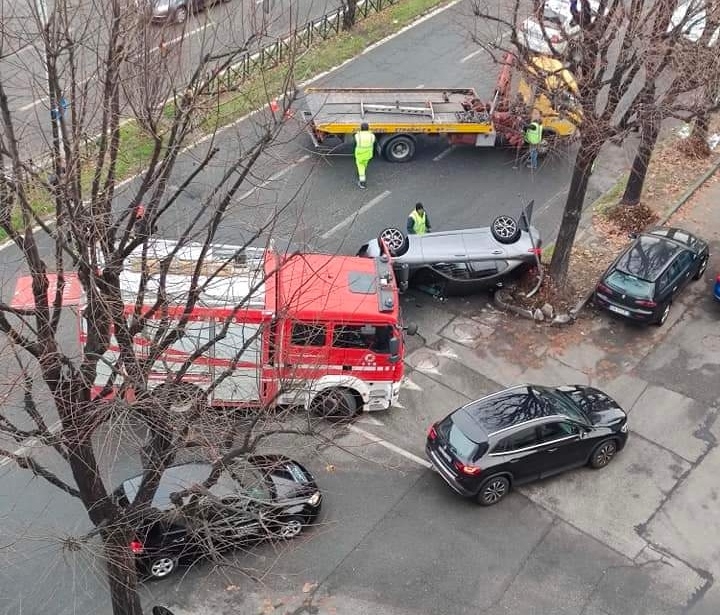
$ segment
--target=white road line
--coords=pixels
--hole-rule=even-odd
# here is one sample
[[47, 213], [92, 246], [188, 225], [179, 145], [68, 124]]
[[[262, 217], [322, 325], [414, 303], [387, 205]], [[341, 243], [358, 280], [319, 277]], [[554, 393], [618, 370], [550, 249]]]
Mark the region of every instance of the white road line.
[[346, 218], [328, 231], [321, 235], [321, 239], [327, 239], [340, 230], [351, 224], [353, 222], [361, 215], [373, 207], [386, 198], [392, 193], [387, 190], [374, 198], [364, 205], [357, 211]]
[[455, 145], [450, 146], [435, 157], [434, 156], [433, 161], [437, 162], [437, 161], [441, 160], [451, 153], [453, 152], [456, 147]]
[[310, 155], [304, 155], [295, 162], [273, 174], [267, 179], [240, 195], [237, 200], [241, 201], [246, 199], [257, 191], [265, 187], [271, 183], [278, 180], [297, 166], [309, 158], [310, 158]]
[[[21, 456], [36, 446], [39, 442], [39, 438], [30, 438], [24, 441], [23, 445], [14, 451], [13, 454], [17, 456]], [[56, 434], [60, 429], [61, 425], [59, 420], [48, 428], [49, 434]], [[0, 458], [0, 467], [13, 463], [15, 463], [14, 460], [7, 458]]]
[[425, 468], [432, 469], [432, 465], [428, 461], [417, 456], [410, 452], [405, 450], [354, 425], [350, 425], [349, 430], [360, 435], [374, 443], [380, 445], [397, 454]]
[[425, 87], [425, 84], [420, 84], [414, 89], [421, 89]]
[[480, 48], [464, 57], [460, 60], [461, 65], [462, 64], [468, 61], [478, 55], [484, 51], [482, 48]]

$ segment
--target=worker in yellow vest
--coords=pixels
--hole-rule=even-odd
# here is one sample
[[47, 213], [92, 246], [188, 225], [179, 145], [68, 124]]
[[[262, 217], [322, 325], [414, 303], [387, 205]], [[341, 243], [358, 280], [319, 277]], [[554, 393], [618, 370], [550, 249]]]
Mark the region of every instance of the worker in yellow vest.
[[371, 132], [367, 123], [363, 122], [358, 132], [354, 134], [355, 144], [354, 155], [358, 173], [358, 186], [362, 189], [366, 189], [366, 169], [373, 156], [376, 139], [374, 133]]
[[538, 147], [542, 140], [543, 131], [541, 119], [534, 119], [524, 127], [524, 139], [528, 146], [529, 158], [528, 167], [533, 170], [538, 169]]
[[425, 211], [422, 203], [417, 203], [414, 208], [409, 214], [407, 222], [407, 230], [408, 234], [422, 235], [431, 231], [431, 227], [429, 218]]

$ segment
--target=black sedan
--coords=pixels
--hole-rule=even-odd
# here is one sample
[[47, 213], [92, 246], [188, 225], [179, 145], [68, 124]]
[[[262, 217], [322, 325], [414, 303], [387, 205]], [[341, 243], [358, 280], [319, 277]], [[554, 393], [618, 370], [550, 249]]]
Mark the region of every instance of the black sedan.
[[[198, 488], [210, 475], [211, 467], [209, 463], [195, 462], [172, 466], [164, 472], [149, 511], [138, 524], [135, 538], [129, 546], [135, 555], [139, 573], [156, 580], [167, 577], [182, 563], [188, 563], [256, 541], [269, 538], [290, 539], [299, 535], [304, 528], [316, 520], [321, 507], [322, 496], [311, 473], [298, 462], [279, 455], [262, 455], [234, 461], [209, 489]], [[142, 475], [125, 480], [114, 493], [118, 505], [129, 508], [137, 493]]]
[[495, 504], [506, 496], [512, 486], [543, 478], [584, 465], [597, 469], [604, 468], [625, 445], [628, 431], [626, 414], [611, 397], [595, 388], [575, 385], [552, 388], [534, 385], [522, 385], [495, 393], [463, 406], [429, 428], [426, 443], [426, 453], [435, 469], [453, 490], [464, 496], [473, 498], [484, 507]]
[[623, 251], [603, 275], [594, 292], [595, 304], [613, 313], [635, 321], [662, 325], [666, 322], [674, 299], [690, 279], [699, 280], [705, 272], [709, 258], [709, 248], [706, 242], [687, 231], [677, 228], [657, 228], [640, 235]]

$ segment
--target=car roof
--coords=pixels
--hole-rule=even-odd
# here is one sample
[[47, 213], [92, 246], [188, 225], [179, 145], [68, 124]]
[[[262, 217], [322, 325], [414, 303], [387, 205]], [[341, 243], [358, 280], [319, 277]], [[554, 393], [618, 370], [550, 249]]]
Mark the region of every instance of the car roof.
[[699, 243], [704, 243], [695, 235], [683, 229], [675, 227], [658, 227], [650, 230], [647, 234], [664, 237], [670, 239], [679, 243], [683, 246], [694, 250]]
[[453, 419], [470, 439], [480, 438], [485, 439], [500, 431], [531, 420], [552, 416], [558, 414], [540, 388], [529, 385], [519, 385], [487, 396], [472, 402], [459, 409]]
[[[203, 483], [210, 475], [212, 468], [212, 464], [204, 462], [190, 462], [169, 467], [162, 474], [158, 488], [150, 506], [163, 510], [173, 507], [170, 497], [170, 493], [175, 493]], [[217, 497], [222, 497], [238, 492], [238, 484], [224, 471], [209, 491]], [[129, 501], [132, 502], [136, 496], [142, 480], [142, 474], [123, 481], [122, 486]]]
[[679, 242], [655, 232], [640, 235], [635, 240], [618, 259], [614, 268], [622, 272], [643, 280], [654, 282], [663, 272], [669, 263], [679, 252], [688, 247], [683, 245]]

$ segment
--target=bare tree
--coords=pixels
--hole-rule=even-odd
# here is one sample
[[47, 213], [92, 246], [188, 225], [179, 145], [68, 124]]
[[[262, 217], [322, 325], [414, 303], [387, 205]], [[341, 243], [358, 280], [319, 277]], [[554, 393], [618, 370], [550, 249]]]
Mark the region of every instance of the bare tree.
[[[653, 1], [633, 0], [629, 3], [619, 0], [601, 0], [596, 10], [587, 0], [579, 0], [573, 4], [575, 27], [571, 33], [562, 29], [552, 35], [541, 18], [539, 25], [545, 43], [552, 57], [562, 61], [571, 68], [577, 83], [579, 103], [582, 117], [577, 153], [564, 211], [550, 266], [550, 275], [560, 286], [564, 283], [593, 164], [601, 148], [609, 139], [622, 140], [628, 132], [645, 125], [646, 151], [656, 139], [658, 96], [677, 93], [665, 86], [658, 86], [671, 70], [672, 48], [677, 37], [667, 37], [668, 22], [677, 4], [676, 0]], [[524, 18], [521, 1], [513, 0], [501, 11], [491, 8], [482, 0], [475, 0], [474, 13], [479, 19], [496, 23], [509, 35], [508, 40], [520, 67], [531, 67], [534, 52], [524, 46], [519, 29]]]
[[342, 0], [340, 5], [344, 8], [343, 17], [343, 30], [351, 30], [355, 26], [358, 0]]
[[[60, 0], [49, 15], [32, 10], [41, 42], [29, 37], [37, 47], [36, 64], [28, 67], [35, 92], [45, 94], [53, 113], [34, 131], [10, 98], [0, 64], [0, 226], [14, 245], [30, 278], [29, 297], [23, 306], [6, 298], [0, 302], [0, 330], [4, 339], [3, 360], [13, 357], [16, 364], [18, 408], [6, 403], [0, 411], [0, 455], [81, 502], [95, 530], [73, 541], [78, 549], [101, 538], [112, 607], [115, 615], [141, 614], [132, 544], [138, 520], [148, 514], [163, 473], [193, 445], [204, 449], [212, 469], [197, 487], [200, 493], [212, 486], [221, 474], [273, 436], [303, 434], [325, 439], [326, 423], [273, 403], [293, 389], [292, 382], [281, 383], [269, 404], [249, 409], [239, 424], [235, 415], [210, 412], [207, 398], [234, 373], [263, 330], [229, 342], [230, 325], [277, 273], [277, 268], [257, 267], [244, 293], [226, 298], [225, 316], [215, 321], [213, 333], [201, 339], [192, 336], [193, 316], [213, 289], [235, 269], [248, 270], [254, 243], [267, 239], [289, 204], [276, 205], [274, 214], [259, 224], [237, 206], [238, 197], [254, 180], [259, 161], [283, 129], [284, 110], [257, 115], [250, 138], [238, 135], [238, 147], [218, 172], [212, 122], [222, 101], [218, 79], [257, 39], [241, 14], [228, 32], [243, 33], [242, 40], [207, 37], [200, 48], [165, 44], [139, 19], [134, 2], [113, 1], [82, 7]], [[130, 425], [139, 425], [139, 435], [125, 443], [139, 458], [142, 477], [132, 502], [124, 506], [113, 497], [103, 459], [110, 437], [135, 433]], [[218, 343], [230, 348], [227, 360], [207, 390], [187, 385], [186, 377], [196, 363], [208, 360]], [[246, 214], [248, 232], [239, 246], [219, 251], [213, 247], [222, 224]], [[129, 187], [119, 190], [118, 179], [128, 172], [126, 156], [133, 138], [143, 138], [144, 171]], [[68, 341], [67, 314], [73, 293], [82, 289], [81, 348]], [[174, 347], [185, 342], [191, 346], [167, 373], [160, 387], [149, 376]], [[208, 144], [191, 167], [180, 164], [179, 153], [198, 139], [198, 125], [210, 130]], [[201, 180], [206, 183], [195, 207], [180, 211], [179, 202]], [[175, 228], [176, 240], [170, 244], [152, 239], [156, 229]], [[193, 516], [193, 508], [180, 496], [175, 514]], [[40, 452], [15, 447], [30, 438], [39, 442]], [[47, 134], [47, 154], [38, 159], [38, 138]], [[41, 451], [52, 451], [58, 460], [55, 466], [46, 461]], [[301, 291], [283, 299], [290, 303], [303, 301]], [[322, 410], [332, 411], [333, 397], [324, 397]], [[179, 273], [187, 281], [181, 294], [176, 286]], [[44, 392], [51, 404], [37, 402]], [[291, 90], [289, 75], [281, 90]], [[233, 96], [252, 96], [242, 90]]]

